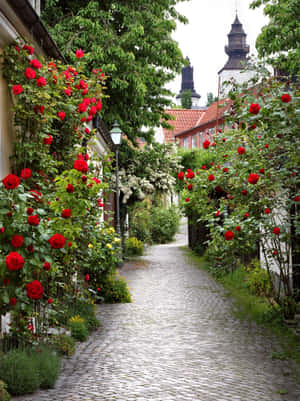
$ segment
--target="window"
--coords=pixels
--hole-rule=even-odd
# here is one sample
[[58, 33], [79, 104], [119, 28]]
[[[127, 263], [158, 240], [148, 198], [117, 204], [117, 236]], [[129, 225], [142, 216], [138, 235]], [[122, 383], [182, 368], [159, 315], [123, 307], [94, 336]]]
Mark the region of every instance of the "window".
[[189, 146], [189, 137], [185, 137], [183, 142], [183, 146], [184, 148], [188, 148]]
[[204, 141], [204, 137], [203, 134], [205, 133], [201, 132], [200, 135], [200, 146], [201, 148]]
[[197, 134], [195, 134], [192, 138], [192, 148], [196, 148], [197, 146]]

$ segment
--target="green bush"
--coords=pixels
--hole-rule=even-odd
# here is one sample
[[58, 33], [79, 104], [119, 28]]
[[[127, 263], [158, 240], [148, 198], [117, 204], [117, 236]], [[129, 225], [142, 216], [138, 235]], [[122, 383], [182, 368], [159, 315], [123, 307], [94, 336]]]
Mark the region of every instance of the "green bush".
[[85, 324], [89, 331], [92, 331], [98, 328], [100, 324], [99, 320], [96, 317], [95, 310], [95, 306], [89, 302], [82, 300], [76, 300], [76, 302], [69, 302], [65, 304], [65, 308], [61, 312], [57, 320], [62, 324], [68, 324], [69, 319], [73, 317], [78, 315], [84, 320]]
[[[17, 349], [3, 354], [0, 359], [0, 379], [6, 383], [9, 392], [14, 395], [20, 395], [35, 392], [39, 387], [44, 388], [54, 388], [60, 369], [60, 359], [56, 353], [45, 347], [40, 348], [21, 350]], [[0, 395], [1, 393], [1, 386], [0, 388]]]
[[60, 371], [60, 359], [56, 353], [48, 349], [43, 347], [43, 348], [38, 349], [30, 355], [36, 366], [39, 376], [40, 383], [39, 386], [43, 389], [54, 388], [57, 379]]
[[63, 355], [70, 356], [74, 354], [75, 348], [75, 342], [73, 338], [65, 334], [61, 334], [59, 335], [53, 336], [51, 340], [51, 344], [56, 351]]
[[38, 370], [37, 370], [35, 361], [31, 359], [28, 353], [24, 350], [14, 350], [9, 352], [2, 355], [0, 361], [0, 379], [4, 381], [7, 384], [8, 392], [14, 395], [19, 395], [33, 392], [39, 388], [40, 382], [40, 378]]
[[81, 341], [85, 341], [88, 337], [88, 330], [85, 324], [85, 321], [78, 315], [69, 319], [69, 327], [71, 331], [71, 336], [77, 340]]
[[139, 256], [143, 255], [144, 249], [143, 242], [138, 239], [135, 237], [130, 237], [126, 239], [125, 244], [125, 255], [128, 256]]
[[144, 243], [148, 243], [151, 242], [151, 238], [150, 225], [151, 217], [149, 207], [146, 202], [139, 202], [135, 204], [134, 208], [131, 209], [129, 213], [129, 224], [130, 236], [136, 238]]
[[248, 279], [248, 283], [250, 291], [255, 294], [261, 296], [265, 296], [267, 297], [271, 295], [272, 287], [272, 283], [269, 276], [267, 271], [257, 266], [253, 269], [251, 269], [247, 272], [249, 272]]
[[179, 226], [179, 219], [178, 214], [176, 208], [171, 208], [167, 209], [158, 207], [156, 207], [151, 210], [151, 222], [150, 226], [152, 242], [157, 243], [165, 243], [171, 241], [178, 230]]
[[102, 285], [102, 295], [104, 299], [104, 302], [109, 303], [129, 303], [133, 301], [130, 294], [129, 289], [125, 280], [123, 277], [118, 277], [118, 272], [113, 272], [107, 276], [105, 280]]
[[11, 399], [9, 394], [6, 389], [7, 387], [7, 386], [4, 382], [0, 380], [0, 401], [10, 401]]

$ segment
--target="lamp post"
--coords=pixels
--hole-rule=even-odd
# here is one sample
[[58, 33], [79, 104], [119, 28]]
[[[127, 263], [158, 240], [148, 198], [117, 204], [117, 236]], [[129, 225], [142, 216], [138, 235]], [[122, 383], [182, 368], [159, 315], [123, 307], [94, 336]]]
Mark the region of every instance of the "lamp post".
[[120, 216], [119, 195], [119, 175], [118, 156], [119, 146], [121, 145], [122, 139], [122, 132], [119, 126], [117, 121], [115, 120], [113, 127], [110, 132], [111, 137], [112, 141], [113, 142], [115, 147], [116, 163], [116, 215], [117, 219], [116, 230], [119, 236], [121, 237], [120, 222]]

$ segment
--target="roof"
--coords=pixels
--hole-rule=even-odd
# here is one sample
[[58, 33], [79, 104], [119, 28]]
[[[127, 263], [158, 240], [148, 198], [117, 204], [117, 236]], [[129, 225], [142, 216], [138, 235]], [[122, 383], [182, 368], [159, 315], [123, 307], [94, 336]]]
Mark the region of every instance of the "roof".
[[[199, 117], [196, 123], [192, 126], [182, 130], [175, 133], [174, 136], [178, 137], [183, 134], [185, 134], [189, 131], [195, 128], [199, 129], [200, 132], [202, 127], [211, 122], [216, 121], [218, 115], [218, 119], [220, 119], [225, 116], [224, 115], [227, 110], [229, 110], [233, 102], [231, 99], [225, 98], [227, 99], [222, 99], [218, 102], [215, 102], [210, 105], [204, 113], [203, 115], [199, 116]], [[221, 107], [218, 106], [223, 106]]]
[[196, 126], [197, 124], [205, 114], [207, 110], [199, 109], [166, 109], [164, 113], [177, 117], [173, 120], [168, 120], [167, 123], [173, 126], [173, 129], [169, 129], [163, 128], [163, 132], [166, 144], [174, 141], [174, 136], [179, 133], [187, 130]]

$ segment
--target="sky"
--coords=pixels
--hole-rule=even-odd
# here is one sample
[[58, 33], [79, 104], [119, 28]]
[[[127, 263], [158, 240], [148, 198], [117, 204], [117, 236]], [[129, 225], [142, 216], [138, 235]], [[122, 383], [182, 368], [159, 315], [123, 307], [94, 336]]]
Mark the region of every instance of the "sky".
[[[262, 28], [268, 21], [267, 17], [263, 15], [263, 7], [253, 10], [248, 8], [252, 0], [190, 0], [178, 4], [176, 8], [179, 12], [188, 18], [189, 22], [187, 25], [178, 23], [177, 30], [173, 33], [173, 37], [178, 43], [184, 57], [188, 56], [194, 69], [194, 86], [197, 93], [201, 96], [200, 105], [205, 106], [208, 91], [217, 96], [218, 80], [218, 72], [224, 65], [228, 58], [224, 50], [224, 46], [228, 44], [228, 40], [227, 36], [231, 29], [231, 25], [234, 21], [237, 9], [239, 19], [243, 26], [244, 30], [247, 35], [246, 40], [247, 44], [250, 45], [250, 54], [256, 55], [255, 43], [256, 39]], [[177, 95], [181, 87], [181, 75], [178, 75], [176, 79], [167, 86]]]

